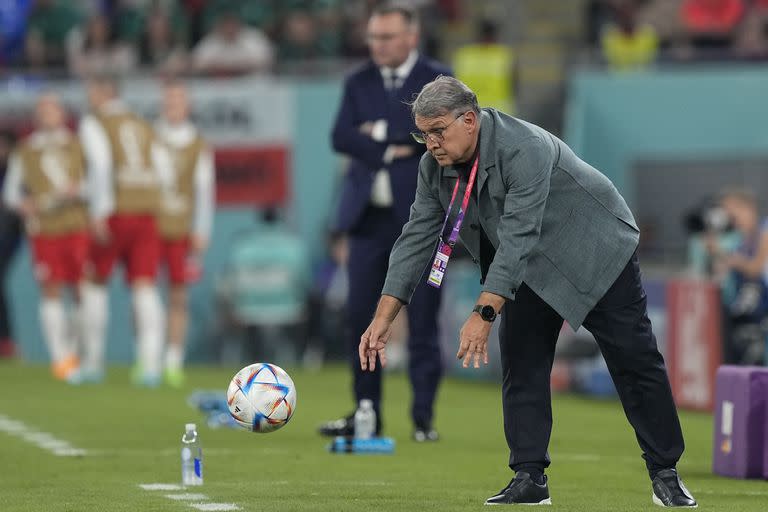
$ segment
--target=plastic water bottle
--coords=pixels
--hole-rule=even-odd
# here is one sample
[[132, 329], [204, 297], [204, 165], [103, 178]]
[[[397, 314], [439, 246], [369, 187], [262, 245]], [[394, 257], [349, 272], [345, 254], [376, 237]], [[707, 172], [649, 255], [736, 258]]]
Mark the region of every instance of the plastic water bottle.
[[203, 484], [202, 461], [202, 447], [196, 427], [195, 423], [188, 423], [185, 427], [185, 432], [182, 437], [181, 454], [181, 461], [182, 483], [185, 486], [194, 486]]
[[363, 399], [359, 401], [359, 406], [354, 416], [354, 430], [355, 438], [360, 439], [370, 439], [375, 435], [376, 425], [376, 414], [373, 408], [373, 402], [369, 399]]

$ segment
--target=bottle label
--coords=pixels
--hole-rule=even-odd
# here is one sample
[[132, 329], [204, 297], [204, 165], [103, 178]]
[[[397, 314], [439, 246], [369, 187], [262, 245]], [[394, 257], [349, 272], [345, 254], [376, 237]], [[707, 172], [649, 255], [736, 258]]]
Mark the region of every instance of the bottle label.
[[198, 478], [202, 479], [202, 463], [201, 459], [195, 457], [194, 462], [194, 468], [195, 476]]

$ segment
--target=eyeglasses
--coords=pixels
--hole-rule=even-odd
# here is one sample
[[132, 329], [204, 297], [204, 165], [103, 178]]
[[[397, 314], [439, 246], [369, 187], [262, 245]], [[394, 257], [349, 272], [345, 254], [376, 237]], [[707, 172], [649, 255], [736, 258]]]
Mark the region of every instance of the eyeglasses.
[[456, 117], [449, 123], [445, 127], [433, 129], [427, 132], [416, 131], [411, 133], [412, 138], [419, 144], [426, 144], [428, 140], [435, 143], [440, 143], [444, 141], [444, 132], [460, 118], [468, 112], [463, 112]]

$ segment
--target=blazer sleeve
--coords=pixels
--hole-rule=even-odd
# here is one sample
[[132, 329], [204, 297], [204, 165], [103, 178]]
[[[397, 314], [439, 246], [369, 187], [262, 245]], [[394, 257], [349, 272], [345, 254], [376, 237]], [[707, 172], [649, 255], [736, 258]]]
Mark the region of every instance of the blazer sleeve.
[[395, 297], [407, 304], [424, 273], [425, 268], [429, 264], [444, 221], [445, 212], [439, 200], [439, 177], [434, 175], [437, 171], [436, 166], [425, 163], [433, 157], [427, 153], [422, 158], [420, 163], [415, 200], [411, 207], [409, 220], [404, 227], [390, 254], [388, 271], [382, 294]]
[[538, 241], [545, 207], [549, 193], [551, 172], [554, 161], [554, 154], [542, 139], [533, 137], [523, 141], [508, 155], [502, 154], [502, 170], [507, 188], [504, 205], [497, 232], [499, 245], [486, 277], [483, 290], [513, 300], [525, 274], [527, 257]]
[[377, 142], [359, 131], [359, 126], [363, 121], [363, 117], [356, 109], [352, 93], [351, 78], [345, 81], [342, 100], [332, 133], [332, 145], [335, 151], [345, 154], [364, 163], [373, 172], [383, 167], [383, 157], [387, 144], [383, 142]]

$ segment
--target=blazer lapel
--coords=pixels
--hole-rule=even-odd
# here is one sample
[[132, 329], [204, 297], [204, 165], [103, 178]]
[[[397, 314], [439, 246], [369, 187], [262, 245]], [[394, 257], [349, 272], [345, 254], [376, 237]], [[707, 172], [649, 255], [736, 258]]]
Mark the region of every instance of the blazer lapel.
[[487, 169], [495, 167], [495, 156], [496, 150], [492, 135], [492, 122], [489, 114], [481, 109], [480, 120], [480, 152], [479, 165], [477, 177], [478, 195], [482, 191], [488, 177]]

